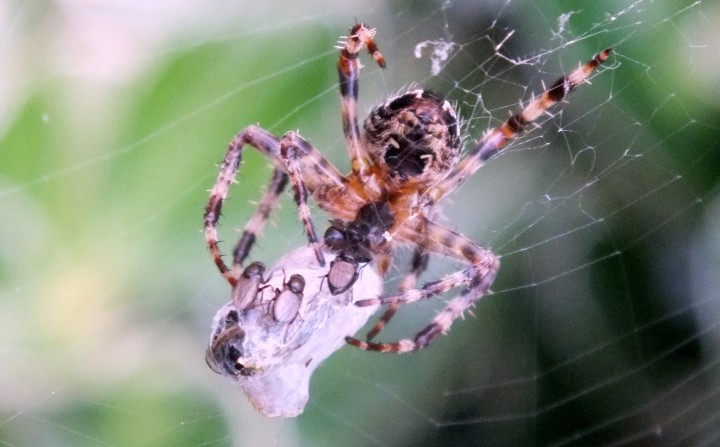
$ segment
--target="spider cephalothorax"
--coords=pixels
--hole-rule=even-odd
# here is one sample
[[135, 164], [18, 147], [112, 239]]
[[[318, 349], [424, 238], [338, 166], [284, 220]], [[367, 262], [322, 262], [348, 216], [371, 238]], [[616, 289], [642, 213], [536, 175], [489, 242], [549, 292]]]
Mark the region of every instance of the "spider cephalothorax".
[[[243, 262], [288, 181], [292, 184], [299, 215], [320, 268], [326, 269], [321, 281], [303, 292], [320, 293], [326, 290], [333, 296], [350, 293], [366, 267], [373, 269], [373, 274], [384, 276], [391, 265], [395, 246], [402, 244], [415, 248], [411, 266], [397, 293], [354, 301], [357, 306], [390, 305], [364, 342], [348, 335], [347, 342], [359, 348], [387, 352], [405, 352], [423, 348], [449, 329], [452, 323], [489, 291], [499, 269], [499, 258], [489, 250], [458, 233], [435, 222], [441, 201], [540, 116], [588, 78], [592, 71], [609, 57], [611, 50], [606, 49], [554, 84], [497, 128], [490, 129], [461, 157], [461, 140], [457, 114], [449, 102], [430, 92], [416, 89], [393, 98], [372, 110], [360, 133], [357, 112], [359, 53], [365, 48], [382, 68], [386, 64], [373, 39], [375, 32], [361, 23], [354, 26], [340, 48], [338, 65], [343, 131], [352, 171], [345, 175], [327, 161], [320, 152], [294, 131], [278, 138], [262, 128], [251, 126], [239, 133], [231, 142], [205, 212], [205, 234], [214, 262], [233, 288], [234, 301], [244, 306], [253, 299], [262, 280], [262, 273], [257, 265], [242, 269]], [[247, 144], [273, 161], [275, 172], [257, 210], [246, 226], [234, 254], [233, 268], [226, 266], [219, 251], [216, 227], [223, 201], [240, 165], [243, 149]], [[442, 294], [456, 288], [464, 289], [414, 338], [390, 343], [369, 342], [390, 319], [399, 305]], [[303, 290], [297, 276], [284, 287], [267, 307], [276, 322], [291, 326], [302, 302]], [[467, 267], [416, 289], [416, 279], [425, 270], [429, 254], [438, 254], [464, 262]], [[331, 224], [322, 241], [317, 236], [308, 204], [309, 196], [332, 217]], [[222, 358], [224, 338], [218, 334], [211, 346], [215, 359]], [[332, 259], [327, 267], [323, 253], [331, 253]]]
[[352, 286], [357, 278], [361, 266], [368, 263], [374, 259], [374, 254], [384, 252], [390, 241], [389, 231], [395, 222], [389, 203], [386, 201], [369, 203], [360, 208], [354, 221], [345, 223], [341, 220], [333, 220], [324, 237], [325, 245], [332, 250], [338, 252], [338, 256], [330, 265], [327, 277], [329, 289], [333, 294], [342, 293]]

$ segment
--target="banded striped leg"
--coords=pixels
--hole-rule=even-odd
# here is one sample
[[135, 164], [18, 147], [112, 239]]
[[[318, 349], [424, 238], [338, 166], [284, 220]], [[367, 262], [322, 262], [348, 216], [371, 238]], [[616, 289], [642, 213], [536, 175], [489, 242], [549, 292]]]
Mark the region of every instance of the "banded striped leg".
[[385, 61], [373, 39], [376, 30], [366, 27], [361, 23], [354, 26], [350, 31], [350, 35], [340, 47], [338, 66], [339, 83], [341, 96], [341, 107], [343, 128], [349, 157], [351, 161], [352, 171], [359, 179], [364, 180], [367, 176], [370, 164], [369, 160], [361, 143], [357, 111], [358, 85], [358, 78], [360, 70], [360, 64], [358, 60], [358, 55], [365, 47], [381, 68], [385, 68]]
[[[345, 180], [340, 173], [326, 161], [318, 151], [298, 136], [294, 136], [294, 149], [291, 163], [281, 154], [281, 141], [265, 130], [255, 126], [251, 126], [238, 134], [230, 143], [216, 182], [211, 191], [204, 215], [205, 235], [210, 252], [216, 266], [233, 288], [237, 282], [237, 277], [224, 262], [218, 244], [217, 225], [221, 212], [223, 203], [227, 197], [230, 185], [235, 181], [235, 176], [242, 160], [242, 150], [245, 145], [253, 147], [271, 160], [277, 171], [282, 171], [294, 183], [302, 183], [298, 187], [303, 191], [319, 189], [342, 189]], [[276, 172], [258, 210], [245, 228], [254, 231], [253, 217], [264, 214], [262, 203], [273, 207], [284, 185], [281, 179], [282, 175]], [[234, 253], [234, 262], [241, 263], [253, 243], [249, 235], [241, 239]], [[311, 243], [317, 244], [317, 238], [314, 234], [308, 234]], [[301, 219], [307, 211], [307, 203], [304, 210], [300, 209]], [[302, 179], [310, 179], [311, 183], [303, 182]], [[323, 260], [321, 255], [318, 260]]]
[[262, 230], [271, 213], [276, 206], [288, 180], [288, 174], [279, 169], [275, 168], [269, 184], [253, 215], [244, 227], [242, 235], [233, 251], [233, 256], [234, 268], [240, 268], [247, 257], [258, 236]]
[[500, 126], [487, 132], [468, 153], [437, 188], [444, 196], [453, 191], [481, 167], [490, 158], [502, 149], [506, 144], [524, 131], [528, 125], [537, 119], [551, 107], [561, 101], [572, 91], [581, 84], [586, 81], [588, 77], [599, 65], [607, 60], [612, 52], [612, 49], [606, 49], [593, 57], [592, 59], [569, 74], [559, 79], [539, 97], [534, 99], [520, 112], [512, 116]]
[[422, 225], [428, 251], [450, 256], [467, 261], [471, 266], [433, 282], [425, 284], [422, 288], [409, 290], [397, 294], [384, 296], [379, 298], [357, 301], [356, 305], [363, 306], [383, 304], [401, 304], [413, 302], [446, 292], [461, 286], [468, 286], [459, 296], [451, 300], [443, 310], [421, 331], [412, 340], [405, 339], [390, 343], [377, 343], [361, 341], [352, 337], [345, 337], [348, 343], [361, 349], [374, 351], [402, 353], [423, 349], [438, 337], [448, 331], [454, 320], [462, 316], [467, 309], [488, 293], [499, 269], [499, 259], [489, 250], [481, 247], [465, 237], [430, 221], [427, 221]]
[[217, 224], [221, 213], [223, 202], [227, 197], [230, 185], [235, 181], [235, 176], [242, 159], [242, 149], [245, 144], [250, 145], [269, 157], [276, 157], [279, 152], [279, 142], [273, 135], [257, 127], [249, 127], [237, 135], [230, 144], [220, 170], [217, 180], [210, 193], [210, 197], [204, 214], [205, 236], [210, 252], [215, 264], [231, 286], [235, 286], [237, 279], [232, 272], [224, 262], [218, 245]]
[[[428, 253], [418, 247], [414, 252], [411, 264], [411, 268], [399, 286], [399, 292], [403, 293], [415, 287], [417, 280], [422, 273], [426, 270], [429, 259]], [[399, 303], [391, 303], [373, 328], [367, 333], [366, 340], [371, 341], [389, 322], [393, 317], [400, 305]]]
[[321, 246], [312, 219], [310, 209], [307, 202], [308, 198], [308, 190], [301, 174], [301, 166], [299, 160], [303, 155], [308, 153], [309, 144], [294, 132], [289, 132], [283, 138], [280, 143], [281, 149], [281, 154], [286, 163], [286, 168], [294, 190], [294, 199], [298, 208], [299, 215], [310, 243], [321, 267], [325, 265], [324, 257], [321, 250]]

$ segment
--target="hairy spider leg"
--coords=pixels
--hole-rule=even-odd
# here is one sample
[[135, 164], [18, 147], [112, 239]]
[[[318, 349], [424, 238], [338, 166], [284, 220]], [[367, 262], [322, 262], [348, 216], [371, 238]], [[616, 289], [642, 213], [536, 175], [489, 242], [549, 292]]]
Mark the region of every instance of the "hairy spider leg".
[[[410, 269], [401, 282], [398, 288], [398, 293], [404, 293], [414, 288], [420, 276], [427, 268], [429, 261], [429, 253], [425, 244], [416, 240], [416, 244], [410, 264]], [[366, 341], [370, 341], [379, 334], [394, 316], [400, 306], [400, 303], [389, 303], [387, 308], [374, 327], [368, 333], [366, 337]], [[428, 211], [428, 220], [439, 214], [439, 204], [434, 204]]]
[[430, 251], [466, 261], [471, 265], [462, 271], [448, 275], [437, 281], [425, 284], [422, 288], [409, 290], [392, 295], [388, 295], [374, 299], [360, 300], [354, 304], [361, 306], [384, 304], [405, 304], [438, 295], [464, 285], [468, 287], [458, 296], [451, 300], [444, 309], [432, 321], [411, 340], [405, 339], [389, 343], [376, 343], [362, 341], [352, 337], [346, 337], [347, 343], [364, 350], [400, 353], [423, 349], [439, 336], [447, 332], [455, 319], [461, 317], [467, 309], [488, 293], [500, 266], [499, 258], [489, 250], [481, 247], [469, 239], [447, 228], [426, 219], [422, 224], [406, 229], [399, 235], [402, 237], [423, 238], [425, 247]]
[[[285, 161], [288, 174], [294, 190], [294, 199], [297, 205], [300, 218], [302, 222], [310, 243], [312, 246], [320, 266], [324, 266], [325, 262], [322, 254], [320, 241], [319, 242], [308, 203], [308, 190], [304, 181], [305, 176], [302, 175], [299, 160], [302, 154], [306, 154], [312, 151], [312, 147], [304, 140], [300, 136], [293, 132], [288, 132], [282, 139], [280, 144], [282, 157]], [[300, 155], [297, 149], [301, 150]]]
[[[464, 285], [469, 285], [459, 296], [450, 301], [444, 310], [437, 315], [429, 325], [417, 334], [413, 340], [406, 339], [391, 343], [380, 343], [364, 342], [348, 336], [347, 342], [361, 349], [399, 353], [422, 349], [450, 328], [451, 324], [479, 299], [487, 294], [499, 268], [499, 260], [495, 255], [455, 232], [428, 221], [415, 231], [424, 232], [429, 243], [427, 248], [431, 251], [466, 259], [471, 267], [426, 284], [420, 289], [402, 289], [396, 294], [356, 302], [360, 306], [386, 304], [391, 305], [368, 335], [368, 340], [375, 336], [390, 319], [400, 304], [409, 303], [434, 296]], [[530, 102], [523, 110], [511, 117], [500, 126], [487, 132], [471, 151], [450, 172], [442, 182], [430, 190], [433, 204], [454, 190], [511, 140], [517, 137], [530, 124], [551, 107], [562, 100], [588, 77], [611, 53], [612, 49], [606, 49], [568, 75], [561, 78], [539, 97]], [[407, 235], [413, 237], [413, 230]]]
[[[414, 288], [419, 276], [426, 270], [429, 259], [429, 254], [419, 245], [414, 251], [410, 270], [406, 275], [400, 284], [398, 292], [403, 293]], [[366, 337], [367, 342], [371, 340], [380, 333], [393, 317], [400, 306], [400, 302], [394, 302], [389, 304], [387, 308], [376, 324], [368, 333]]]
[[[410, 265], [410, 269], [401, 282], [398, 288], [400, 294], [404, 293], [414, 288], [420, 276], [427, 268], [429, 261], [429, 252], [426, 245], [420, 239], [413, 242], [416, 244]], [[368, 333], [366, 337], [366, 341], [370, 341], [381, 332], [394, 316], [401, 304], [398, 302], [389, 303], [387, 308], [374, 327]], [[440, 205], [434, 204], [428, 212], [428, 221], [440, 213]]]
[[358, 60], [358, 55], [365, 47], [381, 68], [385, 68], [385, 61], [373, 39], [375, 29], [368, 29], [361, 23], [354, 26], [350, 31], [350, 35], [340, 48], [340, 56], [338, 62], [339, 85], [341, 96], [341, 108], [343, 129], [353, 174], [362, 181], [366, 179], [369, 174], [370, 162], [365, 149], [361, 143], [357, 110], [358, 88], [358, 79], [361, 65]]
[[512, 116], [499, 127], [489, 130], [437, 187], [433, 189], [441, 194], [436, 194], [436, 201], [452, 192], [484, 165], [486, 161], [497, 153], [510, 141], [522, 133], [528, 125], [537, 119], [551, 107], [561, 101], [580, 84], [586, 81], [589, 75], [602, 63], [607, 60], [612, 52], [612, 49], [606, 49], [569, 74], [560, 78], [548, 89], [532, 101], [520, 112]]
[[[276, 168], [287, 174], [294, 188], [311, 192], [344, 189], [345, 178], [312, 146], [296, 134], [288, 134], [280, 140], [269, 132], [256, 126], [250, 126], [238, 134], [230, 143], [204, 213], [205, 237], [214, 262], [227, 281], [234, 287], [237, 282], [236, 276], [224, 262], [218, 244], [217, 224], [221, 214], [222, 206], [228, 195], [230, 185], [235, 182], [235, 176], [241, 163], [243, 146], [247, 145], [254, 148], [271, 160]], [[272, 196], [278, 192], [280, 181], [275, 174], [265, 195], [269, 202], [263, 200], [260, 204], [274, 202]], [[245, 227], [251, 234], [245, 237], [248, 242], [247, 251], [257, 235], [251, 233], [256, 230], [249, 224]], [[299, 212], [306, 228], [314, 228], [311, 221], [305, 222], [302, 200], [298, 204]], [[309, 241], [319, 249], [316, 235], [308, 232]], [[292, 153], [290, 158], [284, 158], [280, 147], [284, 144], [288, 149], [284, 152]], [[244, 248], [240, 248], [234, 256], [235, 259], [242, 259]], [[255, 211], [261, 216], [258, 220], [262, 220], [263, 211]], [[322, 262], [321, 253], [317, 261]], [[302, 193], [299, 198], [303, 199]]]
[[269, 184], [254, 213], [250, 219], [246, 224], [239, 240], [233, 251], [233, 256], [234, 268], [241, 269], [244, 261], [247, 257], [255, 242], [258, 236], [261, 232], [270, 215], [277, 205], [281, 195], [288, 182], [288, 174], [278, 168], [275, 168]]

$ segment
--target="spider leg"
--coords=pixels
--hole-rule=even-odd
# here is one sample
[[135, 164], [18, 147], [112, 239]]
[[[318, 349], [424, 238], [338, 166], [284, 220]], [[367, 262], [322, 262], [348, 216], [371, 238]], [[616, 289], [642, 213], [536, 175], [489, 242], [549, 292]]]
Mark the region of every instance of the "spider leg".
[[264, 154], [274, 154], [278, 152], [279, 142], [273, 135], [257, 127], [249, 127], [237, 135], [230, 144], [219, 173], [217, 180], [210, 193], [210, 197], [204, 213], [205, 237], [213, 260], [219, 270], [230, 284], [234, 287], [237, 280], [223, 260], [218, 244], [217, 223], [221, 214], [223, 202], [227, 197], [230, 185], [235, 181], [235, 175], [239, 167], [242, 157], [242, 147], [246, 144], [256, 148]]
[[233, 257], [234, 267], [237, 268], [241, 266], [248, 255], [258, 236], [262, 230], [271, 213], [278, 203], [280, 196], [288, 182], [288, 174], [281, 170], [275, 167], [269, 184], [264, 194], [253, 215], [244, 227], [242, 235], [233, 251]]
[[[429, 259], [429, 254], [419, 246], [415, 249], [411, 263], [411, 269], [404, 278], [399, 287], [399, 291], [403, 293], [415, 287], [418, 277], [426, 270]], [[368, 333], [366, 337], [367, 342], [371, 340], [390, 322], [400, 305], [400, 303], [390, 303], [385, 311], [376, 324]]]
[[[420, 275], [427, 269], [429, 258], [429, 254], [426, 245], [416, 240], [416, 245], [411, 262], [409, 271], [403, 279], [398, 289], [400, 293], [404, 293], [414, 288]], [[387, 308], [374, 327], [367, 333], [366, 341], [372, 340], [389, 322], [393, 317], [401, 303], [389, 303]], [[439, 207], [436, 206], [427, 211], [429, 218], [427, 222], [439, 213]]]
[[608, 59], [613, 50], [607, 49], [596, 55], [590, 60], [567, 75], [560, 78], [548, 89], [528, 104], [523, 110], [512, 116], [499, 127], [489, 130], [437, 187], [433, 189], [440, 193], [435, 200], [448, 194], [456, 189], [468, 178], [484, 165], [486, 161], [500, 151], [505, 145], [523, 132], [527, 126], [538, 118], [551, 107], [561, 101], [574, 89], [587, 80], [588, 76], [602, 63]]
[[[284, 137], [283, 141], [290, 140], [294, 149], [290, 158], [283, 157], [280, 140], [265, 130], [255, 126], [250, 126], [238, 134], [230, 143], [215, 183], [211, 190], [209, 200], [204, 213], [205, 236], [212, 257], [216, 266], [233, 288], [237, 282], [236, 274], [224, 263], [218, 244], [217, 225], [223, 205], [241, 162], [243, 146], [247, 145], [257, 150], [272, 161], [276, 170], [258, 209], [245, 227], [245, 231], [234, 251], [234, 262], [239, 265], [247, 254], [253, 243], [257, 233], [262, 227], [267, 216], [275, 206], [287, 177], [293, 182], [300, 182], [301, 194], [308, 191], [320, 193], [329, 189], [342, 190], [345, 180], [341, 174], [313, 147], [298, 136]], [[300, 209], [301, 219], [307, 211], [307, 203], [304, 209]], [[312, 244], [314, 235], [307, 234]], [[317, 236], [313, 240], [317, 246]]]
[[[447, 305], [432, 321], [428, 326], [418, 333], [412, 340], [406, 339], [390, 343], [376, 343], [361, 341], [352, 337], [346, 337], [347, 343], [364, 350], [402, 353], [422, 349], [442, 334], [448, 331], [454, 320], [462, 316], [467, 309], [488, 293], [499, 268], [499, 259], [489, 250], [481, 247], [465, 237], [447, 228], [426, 220], [421, 226], [404, 230], [405, 240], [409, 237], [424, 239], [428, 251], [465, 260], [471, 266], [463, 270], [446, 276], [440, 280], [425, 284], [422, 288], [409, 290], [378, 298], [358, 301], [356, 305], [362, 306], [382, 304], [400, 304], [414, 302], [434, 295], [438, 295], [460, 286], [468, 286], [459, 296], [451, 300]], [[422, 237], [414, 233], [423, 230]]]
[[343, 131], [345, 136], [348, 154], [351, 161], [352, 171], [359, 179], [363, 180], [367, 178], [369, 171], [370, 163], [365, 150], [361, 144], [357, 110], [358, 86], [358, 78], [360, 70], [360, 64], [358, 60], [358, 55], [365, 47], [381, 68], [385, 68], [385, 62], [373, 39], [376, 30], [367, 28], [361, 23], [354, 26], [340, 50], [338, 65], [339, 82], [341, 97]]
[[281, 154], [285, 161], [288, 174], [294, 190], [294, 199], [298, 208], [299, 215], [304, 227], [310, 243], [313, 247], [316, 256], [320, 265], [324, 267], [325, 263], [321, 249], [321, 245], [318, 239], [308, 203], [308, 190], [302, 175], [302, 167], [299, 161], [302, 156], [308, 153], [309, 144], [294, 132], [288, 132], [280, 142]]

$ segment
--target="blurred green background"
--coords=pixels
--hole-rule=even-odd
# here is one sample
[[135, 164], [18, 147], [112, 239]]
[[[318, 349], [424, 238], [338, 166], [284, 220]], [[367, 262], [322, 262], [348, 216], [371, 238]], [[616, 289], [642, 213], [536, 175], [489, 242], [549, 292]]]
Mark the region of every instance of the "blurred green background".
[[[719, 443], [720, 206], [718, 191], [720, 93], [720, 7], [714, 2], [423, 1], [319, 2], [154, 2], [96, 0], [47, 2], [0, 1], [0, 353], [0, 446], [452, 445], [710, 445]], [[601, 72], [569, 98], [569, 103], [483, 170], [446, 204], [443, 222], [502, 254], [503, 266], [492, 295], [427, 351], [391, 357], [343, 348], [316, 372], [306, 413], [293, 420], [267, 420], [252, 410], [241, 391], [210, 371], [203, 360], [213, 314], [229, 297], [229, 290], [210, 260], [201, 230], [203, 209], [229, 139], [246, 125], [258, 123], [276, 134], [297, 129], [344, 171], [348, 169], [341, 131], [335, 69], [337, 54], [332, 45], [357, 19], [378, 28], [377, 40], [389, 66], [382, 72], [364, 58], [360, 107], [363, 111], [414, 82], [444, 92], [461, 107], [470, 141], [506, 118], [519, 102], [608, 45], [618, 52]], [[265, 159], [250, 153], [228, 202], [220, 229], [227, 253], [270, 175]], [[289, 196], [251, 257], [268, 263], [305, 241]], [[384, 336], [387, 341], [419, 331], [437, 309], [438, 302], [408, 306]], [[436, 77], [430, 73], [430, 50], [451, 41], [451, 60]], [[457, 267], [433, 261], [427, 280]], [[388, 279], [388, 289], [403, 272], [403, 251]], [[415, 58], [416, 44], [433, 41]]]

